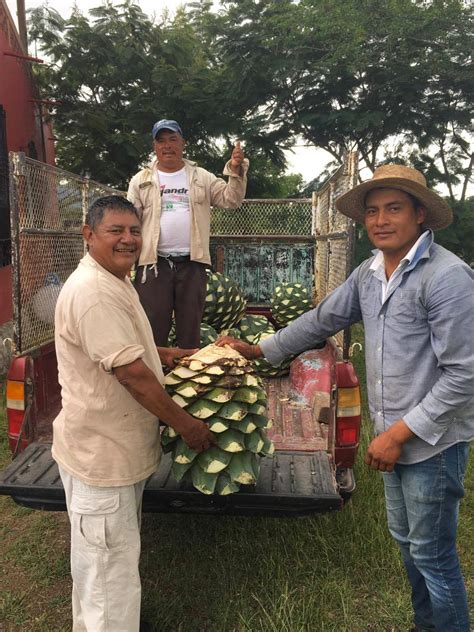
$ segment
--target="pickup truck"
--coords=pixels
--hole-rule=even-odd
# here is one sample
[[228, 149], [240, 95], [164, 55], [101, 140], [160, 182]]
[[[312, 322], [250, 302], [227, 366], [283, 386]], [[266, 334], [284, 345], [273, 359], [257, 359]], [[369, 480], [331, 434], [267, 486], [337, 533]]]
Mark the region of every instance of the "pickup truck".
[[[13, 357], [7, 377], [7, 407], [8, 437], [13, 460], [0, 474], [0, 494], [9, 495], [20, 505], [45, 510], [65, 510], [65, 498], [56, 464], [51, 456], [52, 423], [61, 406], [54, 341], [54, 305], [62, 283], [74, 269], [85, 250], [80, 231], [86, 208], [95, 197], [112, 192], [100, 184], [25, 157], [23, 153], [11, 153], [9, 178], [12, 236], [14, 326]], [[341, 509], [355, 488], [353, 467], [359, 443], [360, 418], [360, 392], [358, 378], [349, 359], [349, 332], [344, 332], [293, 359], [288, 376], [266, 379], [268, 416], [275, 420], [270, 435], [275, 445], [274, 456], [264, 458], [256, 486], [243, 486], [239, 492], [225, 496], [204, 495], [187, 485], [175, 482], [170, 471], [170, 454], [164, 456], [157, 472], [149, 479], [144, 492], [143, 511], [164, 512], [255, 515], [298, 515]], [[354, 224], [335, 210], [334, 199], [357, 183], [357, 155], [351, 152], [333, 175], [308, 199], [282, 200], [246, 200], [238, 211], [213, 210], [211, 251], [214, 267], [245, 289], [248, 312], [270, 316], [269, 299], [277, 282], [303, 282], [319, 301], [346, 278], [351, 269], [354, 244]]]

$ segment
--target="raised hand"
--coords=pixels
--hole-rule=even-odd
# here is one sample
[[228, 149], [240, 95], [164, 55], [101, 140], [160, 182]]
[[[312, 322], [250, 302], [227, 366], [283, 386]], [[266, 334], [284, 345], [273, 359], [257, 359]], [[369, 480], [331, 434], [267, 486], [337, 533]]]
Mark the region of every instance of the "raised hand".
[[239, 173], [241, 172], [241, 167], [245, 157], [244, 154], [242, 147], [241, 149], [240, 141], [237, 141], [232, 152], [231, 156], [230, 167], [234, 172]]

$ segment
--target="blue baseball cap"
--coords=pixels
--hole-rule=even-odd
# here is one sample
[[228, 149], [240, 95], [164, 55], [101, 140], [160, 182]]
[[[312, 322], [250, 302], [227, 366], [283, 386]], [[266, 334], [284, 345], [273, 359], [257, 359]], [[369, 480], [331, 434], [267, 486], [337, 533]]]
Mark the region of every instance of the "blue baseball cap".
[[170, 130], [179, 134], [183, 136], [181, 128], [177, 122], [173, 120], [163, 119], [158, 121], [154, 124], [152, 132], [153, 140], [155, 139], [158, 132], [164, 129]]

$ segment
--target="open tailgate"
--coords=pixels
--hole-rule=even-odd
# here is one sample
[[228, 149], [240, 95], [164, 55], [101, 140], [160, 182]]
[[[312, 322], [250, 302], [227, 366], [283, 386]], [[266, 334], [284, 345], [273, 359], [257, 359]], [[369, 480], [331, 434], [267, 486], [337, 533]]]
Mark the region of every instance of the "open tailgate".
[[[256, 486], [242, 486], [239, 492], [225, 496], [202, 494], [189, 485], [176, 483], [170, 471], [171, 459], [169, 454], [164, 456], [157, 472], [151, 477], [146, 486], [143, 501], [143, 510], [150, 512], [197, 513], [218, 514], [251, 515], [301, 515], [342, 508], [343, 501], [339, 492], [330, 457], [326, 452], [300, 453], [277, 451], [274, 455], [263, 459], [260, 476]], [[49, 510], [65, 510], [64, 493], [56, 462], [51, 458], [51, 444], [33, 443], [0, 473], [0, 495], [10, 495], [19, 504], [33, 508]]]

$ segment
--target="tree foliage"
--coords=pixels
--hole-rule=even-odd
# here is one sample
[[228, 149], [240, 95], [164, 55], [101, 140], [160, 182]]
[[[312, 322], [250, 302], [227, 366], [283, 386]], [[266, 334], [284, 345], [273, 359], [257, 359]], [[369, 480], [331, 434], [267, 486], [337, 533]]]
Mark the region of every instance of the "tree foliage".
[[345, 151], [357, 149], [364, 163], [373, 170], [384, 159], [400, 160], [423, 168], [431, 182], [445, 184], [452, 202], [466, 200], [474, 162], [470, 133], [474, 84], [472, 80], [473, 13], [471, 4], [460, 0], [317, 0], [225, 0], [216, 10], [210, 0], [190, 3], [174, 15], [152, 20], [131, 0], [119, 5], [106, 1], [85, 17], [76, 8], [68, 19], [45, 6], [30, 11], [30, 37], [52, 63], [38, 70], [45, 96], [61, 101], [54, 115], [58, 159], [61, 166], [122, 187], [151, 153], [151, 124], [161, 117], [178, 119], [186, 132], [190, 157], [218, 174], [236, 138], [243, 139], [252, 161], [251, 195], [294, 195], [302, 192], [301, 182], [282, 177], [285, 164], [283, 151], [297, 136], [328, 151], [339, 164]]
[[229, 7], [225, 20], [226, 37], [219, 44], [233, 72], [234, 84], [248, 103], [248, 116], [261, 118], [263, 101], [267, 125], [283, 135], [298, 134], [314, 145], [326, 149], [340, 162], [345, 151], [356, 149], [372, 171], [387, 152], [393, 154], [395, 148], [414, 149], [424, 160], [437, 180], [447, 185], [451, 200], [455, 200], [453, 185], [460, 184], [460, 199], [466, 198], [468, 179], [472, 176], [473, 154], [469, 142], [474, 86], [472, 74], [473, 26], [472, 6], [459, 0], [390, 0], [384, 3], [377, 0], [328, 0], [292, 2], [288, 0], [242, 0], [224, 3]]

